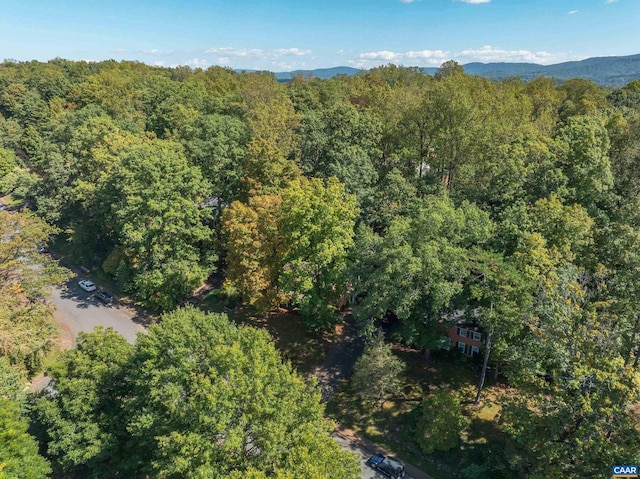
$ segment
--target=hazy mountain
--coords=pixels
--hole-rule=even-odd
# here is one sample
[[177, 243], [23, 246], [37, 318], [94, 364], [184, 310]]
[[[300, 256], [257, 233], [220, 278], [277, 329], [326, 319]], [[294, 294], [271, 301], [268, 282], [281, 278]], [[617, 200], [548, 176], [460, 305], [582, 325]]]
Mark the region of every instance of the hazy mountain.
[[[291, 81], [296, 76], [319, 78], [320, 79], [327, 79], [339, 75], [353, 76], [363, 71], [363, 70], [355, 68], [343, 66], [339, 66], [339, 67], [325, 68], [310, 70], [297, 70], [285, 72], [275, 72], [274, 74], [277, 80], [283, 82]], [[258, 70], [242, 69], [237, 69], [236, 72], [254, 72]]]
[[[496, 80], [512, 77], [519, 77], [525, 80], [530, 80], [539, 76], [553, 77], [560, 81], [566, 80], [570, 78], [582, 78], [591, 80], [602, 85], [615, 86], [624, 85], [633, 80], [640, 79], [640, 54], [628, 56], [596, 57], [578, 61], [567, 62], [551, 65], [542, 65], [531, 63], [480, 63], [476, 62], [463, 65], [466, 72], [470, 74], [484, 76]], [[355, 68], [342, 66], [332, 68], [309, 70], [299, 70], [288, 72], [279, 72], [275, 73], [276, 78], [281, 82], [291, 81], [294, 76], [313, 77], [323, 79], [329, 78], [342, 74], [351, 76], [363, 71]], [[434, 74], [438, 68], [424, 68], [423, 71], [427, 74]]]
[[315, 78], [326, 79], [339, 75], [346, 75], [351, 76], [363, 71], [356, 68], [341, 66], [337, 67], [311, 70], [297, 70], [289, 72], [283, 72], [275, 73], [277, 79], [281, 81], [289, 81], [295, 76], [301, 76], [306, 77], [310, 76]]

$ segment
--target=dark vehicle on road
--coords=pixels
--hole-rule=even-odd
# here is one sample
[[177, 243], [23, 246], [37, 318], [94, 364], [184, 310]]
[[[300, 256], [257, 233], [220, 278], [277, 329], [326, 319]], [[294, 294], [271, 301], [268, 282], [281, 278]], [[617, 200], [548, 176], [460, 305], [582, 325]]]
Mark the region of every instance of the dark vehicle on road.
[[376, 454], [375, 456], [371, 457], [370, 462], [371, 466], [392, 479], [399, 479], [405, 477], [404, 465], [396, 459], [388, 456], [384, 456], [380, 454]]
[[109, 304], [113, 302], [113, 297], [109, 293], [105, 291], [101, 291], [95, 295], [98, 300], [106, 304]]

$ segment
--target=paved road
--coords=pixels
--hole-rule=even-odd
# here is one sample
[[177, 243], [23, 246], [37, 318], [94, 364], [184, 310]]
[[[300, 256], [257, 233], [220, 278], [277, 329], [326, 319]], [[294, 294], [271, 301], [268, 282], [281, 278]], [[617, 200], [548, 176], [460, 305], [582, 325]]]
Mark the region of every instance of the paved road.
[[[50, 298], [55, 308], [54, 319], [61, 329], [60, 345], [62, 349], [70, 349], [75, 347], [79, 332], [92, 332], [96, 326], [111, 327], [125, 338], [129, 343], [134, 344], [138, 332], [145, 332], [145, 319], [134, 310], [115, 302], [109, 305], [104, 304], [96, 299], [93, 293], [84, 292], [77, 284], [81, 278], [74, 275], [65, 283], [53, 289]], [[33, 391], [41, 391], [49, 386], [50, 378], [41, 374], [32, 380], [29, 389]]]
[[[373, 469], [367, 464], [368, 460], [373, 454], [364, 448], [338, 434], [333, 433], [332, 436], [343, 448], [356, 453], [360, 461], [361, 467], [361, 477], [364, 479], [388, 479], [388, 477]], [[413, 477], [406, 474], [405, 479], [410, 479]]]
[[144, 332], [143, 319], [134, 311], [115, 302], [109, 305], [103, 304], [94, 297], [94, 293], [88, 293], [82, 290], [77, 284], [79, 277], [75, 276], [60, 287], [54, 289], [51, 297], [53, 304], [56, 309], [55, 320], [63, 329], [64, 333], [63, 342], [63, 347], [74, 347], [79, 332], [90, 332], [97, 326], [111, 327], [122, 335], [130, 343], [134, 343], [138, 332]]

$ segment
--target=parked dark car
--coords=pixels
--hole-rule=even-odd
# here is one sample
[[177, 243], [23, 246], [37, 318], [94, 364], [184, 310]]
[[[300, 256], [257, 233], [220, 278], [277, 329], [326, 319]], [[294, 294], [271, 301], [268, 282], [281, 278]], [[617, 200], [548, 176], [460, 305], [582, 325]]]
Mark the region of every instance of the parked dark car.
[[101, 291], [95, 295], [98, 300], [106, 304], [109, 304], [113, 302], [113, 297], [109, 293], [105, 291]]
[[403, 464], [396, 459], [388, 456], [384, 456], [380, 454], [377, 454], [370, 459], [371, 466], [380, 472], [392, 479], [399, 479], [405, 477], [405, 469]]

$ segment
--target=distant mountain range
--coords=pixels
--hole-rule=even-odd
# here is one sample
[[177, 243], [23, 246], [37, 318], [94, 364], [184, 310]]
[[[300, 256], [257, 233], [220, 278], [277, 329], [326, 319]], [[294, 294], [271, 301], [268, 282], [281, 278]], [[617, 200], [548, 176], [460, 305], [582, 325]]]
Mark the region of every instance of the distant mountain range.
[[[494, 80], [498, 80], [511, 77], [519, 77], [525, 80], [530, 80], [540, 76], [552, 77], [560, 81], [572, 78], [582, 78], [607, 86], [622, 86], [633, 80], [640, 79], [640, 54], [628, 56], [596, 57], [578, 61], [567, 62], [551, 65], [542, 65], [531, 63], [470, 63], [463, 65], [465, 71], [470, 74], [483, 76]], [[331, 78], [337, 75], [356, 75], [364, 70], [343, 66], [339, 67], [311, 70], [297, 70], [289, 72], [279, 72], [275, 73], [277, 80], [283, 82], [291, 81], [294, 76], [308, 76], [323, 79]], [[420, 68], [424, 73], [432, 75], [436, 72], [438, 68]]]

